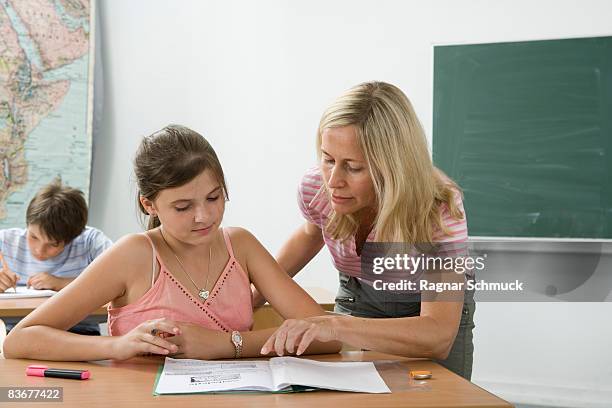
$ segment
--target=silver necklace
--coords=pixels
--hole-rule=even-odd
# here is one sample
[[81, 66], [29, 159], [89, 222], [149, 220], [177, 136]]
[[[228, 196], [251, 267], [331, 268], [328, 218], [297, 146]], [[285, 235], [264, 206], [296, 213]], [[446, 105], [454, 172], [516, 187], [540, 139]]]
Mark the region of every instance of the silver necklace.
[[212, 242], [209, 248], [209, 252], [208, 269], [207, 269], [205, 286], [203, 288], [199, 288], [195, 281], [192, 278], [177, 255], [172, 248], [168, 243], [163, 233], [162, 229], [160, 229], [160, 234], [164, 242], [176, 259], [181, 268], [186, 275], [192, 283], [198, 292], [198, 296], [203, 300], [207, 300], [211, 292], [205, 288], [209, 286], [208, 285], [210, 272], [210, 267], [212, 252]]

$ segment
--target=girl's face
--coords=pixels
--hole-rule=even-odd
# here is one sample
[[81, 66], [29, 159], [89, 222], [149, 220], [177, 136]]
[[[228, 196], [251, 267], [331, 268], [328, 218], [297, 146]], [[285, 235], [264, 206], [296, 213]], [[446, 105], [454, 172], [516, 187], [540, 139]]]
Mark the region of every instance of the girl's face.
[[176, 239], [185, 243], [194, 245], [211, 242], [221, 224], [225, 207], [225, 200], [221, 184], [217, 180], [210, 169], [206, 169], [192, 180], [186, 184], [179, 187], [163, 189], [152, 202], [141, 196], [141, 202], [150, 215], [157, 215], [165, 231]]
[[367, 213], [373, 211], [376, 206], [376, 196], [374, 187], [364, 155], [359, 145], [355, 127], [351, 126], [324, 129], [322, 133], [321, 154], [321, 161], [320, 165], [323, 177], [331, 196], [331, 206], [339, 214], [353, 214], [357, 216], [361, 213]]

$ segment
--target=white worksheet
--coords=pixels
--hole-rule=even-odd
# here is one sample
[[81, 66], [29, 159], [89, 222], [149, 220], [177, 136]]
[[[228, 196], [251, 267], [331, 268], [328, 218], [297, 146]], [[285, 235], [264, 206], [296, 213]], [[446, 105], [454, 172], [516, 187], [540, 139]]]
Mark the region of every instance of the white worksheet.
[[58, 292], [51, 290], [39, 290], [31, 288], [27, 288], [26, 286], [17, 286], [15, 292], [14, 288], [9, 288], [4, 292], [0, 293], [0, 299], [23, 298], [49, 297], [53, 295]]

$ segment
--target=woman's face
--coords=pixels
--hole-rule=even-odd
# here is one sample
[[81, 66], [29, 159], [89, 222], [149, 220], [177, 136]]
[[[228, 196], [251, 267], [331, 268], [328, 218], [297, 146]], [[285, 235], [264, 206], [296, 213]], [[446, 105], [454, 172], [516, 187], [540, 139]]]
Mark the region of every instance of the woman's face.
[[323, 177], [331, 195], [331, 206], [339, 214], [352, 214], [358, 216], [362, 213], [368, 213], [376, 208], [376, 196], [374, 187], [364, 155], [357, 138], [355, 126], [345, 126], [325, 129], [322, 133], [321, 154], [321, 169]]
[[152, 202], [141, 197], [141, 202], [150, 215], [157, 215], [165, 231], [177, 240], [193, 245], [209, 242], [215, 237], [214, 233], [221, 225], [225, 207], [225, 200], [221, 184], [217, 180], [210, 169], [207, 169], [186, 184], [179, 187], [163, 189]]

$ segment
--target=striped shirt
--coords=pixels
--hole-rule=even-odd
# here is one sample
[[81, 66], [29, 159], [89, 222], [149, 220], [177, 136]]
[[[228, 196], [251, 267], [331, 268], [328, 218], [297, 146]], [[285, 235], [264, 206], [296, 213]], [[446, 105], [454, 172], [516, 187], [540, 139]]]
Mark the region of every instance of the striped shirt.
[[60, 254], [47, 260], [41, 261], [33, 257], [27, 243], [27, 230], [22, 228], [15, 228], [0, 230], [0, 249], [10, 269], [19, 275], [18, 284], [26, 284], [29, 277], [37, 273], [46, 272], [56, 277], [69, 278], [78, 276], [95, 258], [112, 245], [112, 241], [99, 230], [95, 228], [87, 226], [80, 235], [66, 245]]
[[[320, 170], [317, 166], [308, 170], [303, 177], [298, 190], [298, 204], [301, 211], [306, 220], [322, 229], [324, 241], [331, 254], [334, 265], [338, 271], [351, 276], [361, 276], [361, 257], [357, 253], [354, 235], [344, 241], [333, 239], [325, 229], [332, 210], [331, 204], [328, 196], [322, 189], [323, 182]], [[466, 219], [461, 194], [455, 193], [455, 203], [464, 215], [463, 219], [457, 220], [451, 216], [448, 206], [444, 204], [440, 207], [444, 224], [451, 233], [447, 236], [443, 231], [439, 231], [434, 234], [433, 241], [438, 243], [459, 244], [466, 243], [468, 238]], [[365, 242], [374, 242], [376, 232], [373, 228]]]

